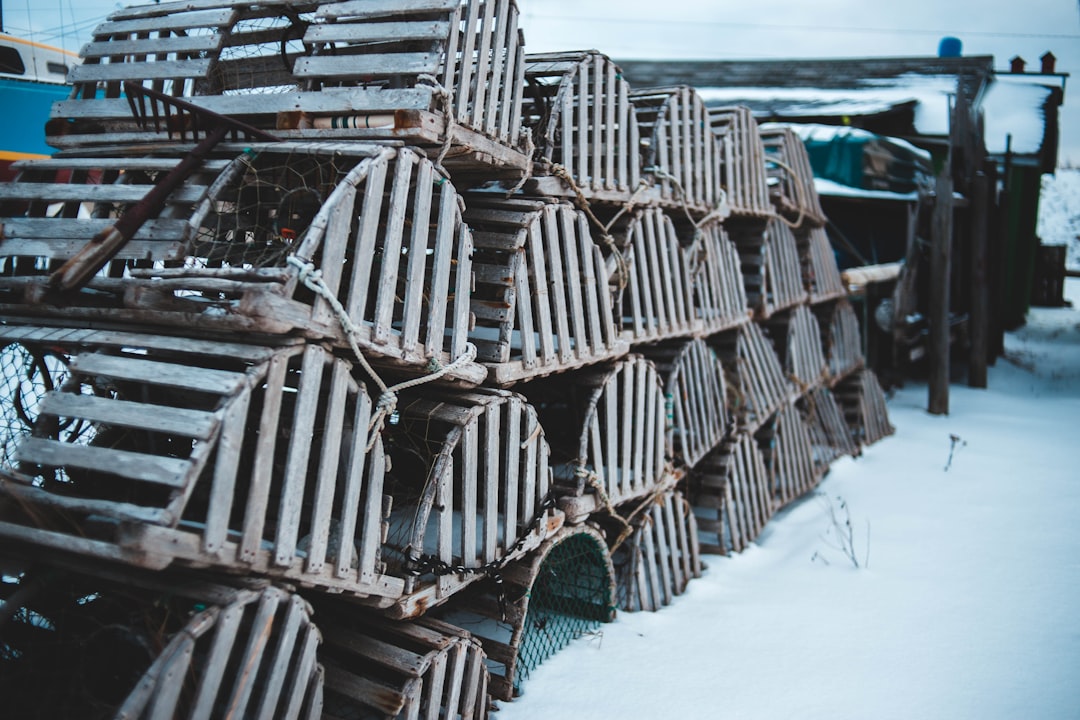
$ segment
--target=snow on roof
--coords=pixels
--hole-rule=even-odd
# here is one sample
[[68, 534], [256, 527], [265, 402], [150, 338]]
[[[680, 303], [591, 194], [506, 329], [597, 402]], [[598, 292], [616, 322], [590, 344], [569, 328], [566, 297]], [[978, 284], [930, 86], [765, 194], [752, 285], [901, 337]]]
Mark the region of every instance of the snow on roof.
[[1034, 154], [1040, 151], [1046, 130], [1045, 104], [1053, 88], [1034, 79], [1018, 76], [998, 75], [990, 85], [982, 103], [985, 113], [985, 123], [984, 138], [988, 152], [992, 154], [1002, 154], [1006, 151], [1007, 139], [1011, 134], [1011, 152], [1021, 154]]
[[869, 190], [852, 187], [827, 179], [814, 177], [814, 184], [819, 196], [887, 200], [913, 202], [917, 200], [917, 192], [901, 193], [889, 191]]
[[[843, 126], [806, 123], [789, 123], [785, 125], [792, 128], [804, 142], [828, 142], [837, 138], [884, 138], [891, 144], [900, 147], [929, 161], [932, 155], [926, 150], [919, 148], [907, 141], [899, 138], [881, 136], [867, 130], [850, 126]], [[764, 123], [761, 127], [767, 127], [778, 123]]]

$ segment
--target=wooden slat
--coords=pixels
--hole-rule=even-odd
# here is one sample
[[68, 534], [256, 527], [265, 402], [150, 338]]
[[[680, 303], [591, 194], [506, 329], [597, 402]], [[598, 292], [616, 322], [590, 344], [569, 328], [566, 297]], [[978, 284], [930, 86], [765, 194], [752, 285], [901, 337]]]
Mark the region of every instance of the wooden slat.
[[450, 11], [459, 4], [461, 0], [346, 0], [346, 1], [321, 5], [316, 14], [316, 18], [339, 20], [343, 18], [357, 19], [372, 18], [384, 16], [420, 14], [439, 11]]
[[[0, 200], [46, 200], [54, 202], [91, 202], [130, 203], [140, 201], [154, 187], [149, 185], [119, 184], [78, 184], [24, 183], [17, 182], [0, 184]], [[206, 188], [198, 185], [183, 185], [169, 194], [167, 201], [171, 203], [193, 203], [198, 201], [206, 194]]]
[[210, 58], [172, 61], [159, 61], [144, 63], [132, 63], [126, 62], [102, 64], [74, 64], [69, 71], [70, 81], [74, 83], [104, 82], [133, 79], [143, 79], [164, 80], [176, 78], [201, 78], [208, 77], [212, 62]]
[[355, 23], [329, 23], [313, 24], [308, 27], [304, 37], [304, 43], [358, 43], [362, 42], [424, 40], [435, 41], [448, 37], [450, 30], [450, 23], [446, 21], [423, 20], [410, 22], [394, 21]]
[[188, 476], [192, 464], [187, 460], [107, 448], [79, 445], [38, 438], [27, 437], [21, 442], [17, 450], [17, 456], [20, 461], [52, 467], [72, 467], [110, 474], [174, 488], [183, 487], [189, 480]]
[[438, 74], [442, 56], [438, 53], [392, 53], [384, 55], [358, 55], [314, 56], [298, 58], [294, 65], [293, 74], [301, 78], [313, 77], [339, 79], [346, 78], [379, 78], [405, 75]]
[[205, 440], [209, 439], [218, 425], [218, 419], [213, 413], [185, 408], [143, 404], [135, 402], [62, 392], [51, 392], [44, 396], [37, 413], [69, 418], [76, 418], [118, 426], [179, 435]]
[[150, 384], [183, 389], [193, 389], [223, 395], [231, 395], [242, 387], [245, 376], [241, 373], [162, 362], [130, 357], [121, 357], [92, 353], [79, 355], [71, 359], [69, 366], [70, 372], [88, 375], [99, 375], [119, 379], [145, 382]]
[[84, 45], [80, 51], [80, 56], [84, 59], [124, 56], [149, 56], [170, 53], [191, 53], [210, 52], [220, 49], [225, 36], [219, 33], [207, 35], [154, 37], [125, 40], [115, 40], [92, 42]]
[[236, 11], [232, 9], [214, 9], [201, 12], [167, 14], [159, 17], [140, 18], [127, 20], [111, 20], [98, 25], [93, 32], [95, 39], [103, 38], [112, 35], [133, 34], [143, 32], [179, 31], [207, 27], [224, 27], [233, 23], [236, 18]]

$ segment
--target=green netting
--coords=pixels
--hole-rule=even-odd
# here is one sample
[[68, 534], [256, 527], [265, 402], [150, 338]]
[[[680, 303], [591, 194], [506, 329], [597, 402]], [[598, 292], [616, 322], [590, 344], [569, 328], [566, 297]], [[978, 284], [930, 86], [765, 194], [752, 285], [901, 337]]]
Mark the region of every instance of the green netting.
[[589, 534], [571, 535], [552, 549], [542, 563], [529, 594], [529, 603], [519, 646], [514, 686], [516, 693], [531, 671], [571, 641], [595, 630], [599, 625], [612, 619], [614, 613], [613, 582], [606, 557], [606, 548]]

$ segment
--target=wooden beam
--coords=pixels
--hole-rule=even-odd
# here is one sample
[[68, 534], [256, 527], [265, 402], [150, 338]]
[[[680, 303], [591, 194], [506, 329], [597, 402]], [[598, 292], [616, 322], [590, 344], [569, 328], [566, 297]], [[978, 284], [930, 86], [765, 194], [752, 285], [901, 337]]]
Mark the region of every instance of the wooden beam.
[[972, 185], [971, 246], [971, 302], [969, 331], [970, 342], [968, 376], [969, 387], [987, 388], [987, 370], [989, 350], [989, 334], [990, 296], [988, 266], [988, 244], [989, 182], [984, 172], [976, 172]]
[[928, 410], [931, 414], [947, 415], [949, 407], [949, 375], [950, 353], [949, 341], [950, 275], [952, 235], [953, 187], [951, 175], [947, 168], [937, 177], [935, 204], [932, 217], [931, 238], [931, 266], [929, 324], [929, 399]]

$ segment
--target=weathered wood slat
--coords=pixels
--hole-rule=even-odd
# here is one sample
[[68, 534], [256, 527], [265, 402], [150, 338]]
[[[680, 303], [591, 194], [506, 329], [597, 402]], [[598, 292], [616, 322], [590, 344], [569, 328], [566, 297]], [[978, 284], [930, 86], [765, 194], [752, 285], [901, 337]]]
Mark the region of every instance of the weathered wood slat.
[[616, 240], [623, 246], [630, 273], [621, 300], [623, 330], [634, 343], [647, 342], [695, 334], [702, 330], [703, 321], [695, 315], [690, 252], [681, 245], [672, 220], [659, 208], [649, 208], [637, 214], [615, 232]]
[[[203, 78], [208, 76], [211, 66], [211, 59], [192, 59], [176, 61], [158, 61], [151, 63], [144, 63], [140, 68], [141, 79], [150, 80], [160, 80], [178, 78]], [[75, 64], [68, 72], [72, 83], [91, 83], [115, 81], [131, 79], [132, 63], [119, 62], [104, 64]]]
[[761, 140], [765, 153], [765, 164], [771, 182], [770, 197], [778, 213], [795, 227], [806, 228], [823, 226], [826, 220], [813, 180], [813, 174], [805, 147], [798, 135], [789, 126], [768, 124], [760, 128]]
[[808, 306], [802, 305], [782, 313], [772, 316], [766, 325], [786, 375], [803, 392], [822, 383], [826, 377], [828, 370], [821, 342], [821, 330], [814, 314]]
[[710, 108], [710, 118], [713, 131], [717, 134], [723, 158], [721, 182], [733, 214], [740, 217], [767, 218], [774, 212], [770, 201], [765, 164], [765, 153], [756, 121], [747, 107], [729, 107], [725, 108]]
[[664, 392], [670, 403], [672, 447], [676, 462], [691, 468], [719, 443], [727, 432], [726, 395], [724, 369], [712, 349], [701, 339], [659, 346], [647, 351], [647, 357], [655, 364], [664, 384]]
[[484, 666], [485, 654], [478, 641], [465, 631], [433, 618], [419, 618], [398, 628], [396, 624], [337, 603], [323, 602], [317, 608], [326, 651], [319, 659], [327, 672], [326, 701], [338, 716], [376, 712], [382, 717], [444, 717], [483, 718], [487, 716], [487, 694], [488, 672]]
[[372, 56], [360, 55], [316, 56], [300, 58], [294, 65], [293, 71], [299, 78], [316, 77], [326, 80], [333, 79], [378, 78], [405, 75], [434, 74], [438, 72], [440, 65], [440, 56], [436, 53], [396, 53], [392, 54]]
[[699, 242], [700, 259], [696, 271], [692, 271], [695, 316], [701, 320], [704, 331], [709, 334], [723, 331], [748, 321], [751, 315], [742, 276], [740, 258], [733, 242], [728, 237], [720, 220], [716, 220], [703, 225]]
[[567, 204], [495, 199], [485, 195], [468, 196], [468, 208], [463, 219], [475, 230], [476, 254], [473, 260], [487, 269], [476, 277], [477, 287], [472, 299], [472, 311], [478, 322], [469, 337], [481, 351], [479, 357], [489, 364], [492, 382], [503, 384], [569, 369], [623, 355], [628, 345], [619, 339], [611, 313], [612, 299], [608, 283], [599, 280], [596, 268], [603, 268], [603, 258], [592, 240], [585, 215]]
[[39, 413], [67, 418], [78, 417], [89, 421], [166, 433], [189, 435], [200, 440], [209, 440], [218, 424], [217, 419], [211, 412], [157, 405], [150, 408], [142, 404], [119, 400], [110, 400], [90, 395], [78, 395], [60, 392], [52, 392], [44, 397], [39, 407]]
[[815, 465], [809, 431], [799, 412], [794, 405], [786, 405], [779, 411], [774, 419], [759, 430], [757, 435], [770, 476], [772, 495], [779, 506], [783, 506], [812, 490], [821, 479], [820, 466]]
[[719, 334], [710, 338], [709, 343], [717, 352], [728, 375], [729, 408], [738, 426], [745, 429], [755, 429], [785, 403], [793, 398], [796, 390], [787, 379], [774, 349], [758, 323], [748, 323], [737, 330]]
[[812, 228], [805, 232], [803, 271], [805, 285], [810, 294], [810, 301], [816, 303], [832, 299], [845, 297], [847, 293], [827, 234], [824, 228]]
[[888, 418], [888, 412], [884, 394], [876, 375], [872, 370], [864, 369], [848, 377], [834, 388], [834, 392], [843, 409], [845, 418], [859, 445], [870, 445], [895, 432]]
[[[73, 184], [27, 183], [0, 183], [0, 201], [11, 200], [28, 200], [58, 202], [115, 203], [130, 203], [137, 202], [143, 198], [152, 186], [128, 184]], [[185, 185], [172, 192], [169, 197], [169, 203], [195, 203], [202, 199], [206, 192], [206, 188], [195, 185]]]
[[857, 456], [860, 451], [851, 429], [846, 422], [842, 411], [834, 395], [826, 388], [814, 388], [800, 400], [798, 405], [808, 429], [812, 446], [815, 470], [822, 475], [827, 471], [830, 463], [844, 455]]
[[757, 537], [773, 512], [770, 479], [762, 454], [753, 436], [748, 433], [741, 433], [728, 440], [694, 468], [688, 482], [690, 503], [697, 521], [701, 551], [723, 554], [742, 551]]
[[195, 54], [219, 50], [224, 39], [223, 34], [215, 33], [207, 35], [160, 37], [102, 41], [87, 43], [80, 51], [80, 56], [84, 59], [124, 56], [142, 56], [153, 55], [159, 58], [166, 54], [178, 53]]
[[802, 273], [797, 244], [794, 234], [784, 222], [774, 219], [769, 224], [765, 239], [761, 271], [762, 275], [760, 303], [758, 310], [761, 317], [766, 318], [777, 312], [806, 301], [808, 296], [802, 281]]
[[491, 673], [490, 694], [497, 699], [509, 701], [519, 694], [531, 671], [573, 639], [613, 619], [616, 597], [614, 572], [607, 547], [601, 534], [587, 525], [563, 529], [527, 557], [506, 567], [503, 572], [505, 602], [501, 603], [491, 585], [481, 585], [451, 606], [438, 609], [437, 616], [459, 626], [471, 628], [489, 660]]
[[[561, 525], [561, 516], [544, 505], [548, 486], [536, 480], [548, 476], [548, 453], [529, 450], [522, 441], [545, 448], [547, 442], [537, 423], [535, 410], [516, 394], [498, 390], [457, 392], [430, 387], [401, 393], [397, 421], [387, 428], [391, 470], [385, 486], [394, 503], [382, 559], [388, 563], [388, 572], [407, 579], [405, 594], [388, 612], [399, 617], [413, 617], [440, 603], [485, 575], [477, 568], [515, 558], [536, 547]], [[436, 572], [438, 566], [467, 569], [460, 572]]]
[[[638, 133], [636, 116], [630, 111], [629, 88], [617, 66], [607, 57], [594, 51], [576, 53], [525, 55], [525, 74], [530, 90], [523, 99], [522, 110], [525, 124], [530, 128], [545, 166], [541, 171], [547, 173], [554, 164], [567, 168], [576, 184], [588, 198], [603, 191], [620, 193], [627, 199], [638, 187], [640, 180], [637, 143]], [[562, 196], [573, 197], [571, 189], [563, 184]]]
[[707, 123], [708, 113], [699, 95], [689, 86], [631, 91], [630, 96], [642, 138], [646, 140], [642, 160], [643, 173], [661, 188], [661, 202], [668, 207], [688, 210], [704, 216], [720, 206], [720, 154], [717, 140]]
[[835, 384], [851, 373], [861, 368], [865, 361], [858, 317], [850, 303], [845, 300], [813, 306], [821, 328], [823, 349], [827, 360], [830, 383]]
[[666, 492], [635, 524], [634, 531], [613, 554], [620, 608], [627, 611], [653, 611], [670, 604], [674, 598], [684, 592], [690, 580], [700, 576], [701, 570], [699, 547], [696, 542], [698, 530], [694, 514], [687, 512], [685, 499], [679, 491]]

